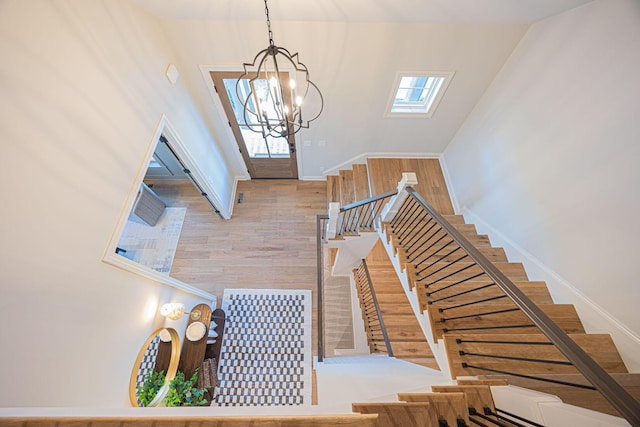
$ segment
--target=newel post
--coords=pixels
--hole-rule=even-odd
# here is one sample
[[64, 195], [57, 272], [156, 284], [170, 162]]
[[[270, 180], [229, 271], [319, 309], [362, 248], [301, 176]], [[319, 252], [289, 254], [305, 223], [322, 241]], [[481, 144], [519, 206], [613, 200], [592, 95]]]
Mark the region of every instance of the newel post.
[[333, 239], [336, 237], [337, 229], [337, 225], [338, 219], [340, 212], [340, 204], [336, 202], [329, 203], [328, 212], [329, 219], [327, 222], [327, 231], [326, 235], [327, 239]]
[[406, 172], [402, 174], [402, 178], [397, 187], [398, 193], [387, 203], [382, 212], [381, 217], [382, 222], [390, 222], [395, 216], [408, 196], [406, 188], [410, 186], [412, 187], [418, 184], [416, 174], [412, 172]]

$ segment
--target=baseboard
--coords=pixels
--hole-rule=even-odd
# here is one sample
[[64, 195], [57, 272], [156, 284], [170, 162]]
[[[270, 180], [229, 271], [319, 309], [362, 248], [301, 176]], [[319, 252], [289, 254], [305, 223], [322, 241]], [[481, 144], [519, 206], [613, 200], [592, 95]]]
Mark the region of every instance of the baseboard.
[[464, 215], [467, 222], [475, 224], [479, 233], [490, 235], [493, 246], [503, 247], [510, 261], [523, 263], [529, 276], [533, 279], [545, 281], [556, 303], [569, 303], [574, 305], [584, 325], [586, 331], [590, 333], [607, 333], [611, 335], [629, 372], [640, 372], [640, 337], [625, 325], [617, 320], [613, 315], [593, 301], [568, 281], [545, 265], [537, 258], [489, 224], [468, 208], [464, 208], [460, 213]]
[[229, 202], [228, 217], [225, 216], [224, 220], [225, 219], [229, 219], [232, 217], [234, 208], [235, 206], [235, 202], [237, 199], [237, 190], [238, 182], [241, 181], [245, 181], [250, 180], [250, 177], [244, 176], [236, 176], [234, 179], [233, 187], [231, 193]]
[[370, 152], [368, 153], [364, 153], [349, 159], [337, 165], [331, 167], [324, 170], [323, 175], [330, 175], [337, 172], [342, 168], [358, 163], [366, 163], [367, 159], [372, 158], [439, 158], [441, 153], [406, 153], [388, 152], [390, 153], [382, 152]]
[[446, 157], [444, 152], [439, 157], [440, 164], [443, 174], [449, 197], [455, 212], [460, 212], [460, 207], [457, 199], [455, 194], [452, 190], [453, 186], [450, 173], [449, 172], [446, 163]]

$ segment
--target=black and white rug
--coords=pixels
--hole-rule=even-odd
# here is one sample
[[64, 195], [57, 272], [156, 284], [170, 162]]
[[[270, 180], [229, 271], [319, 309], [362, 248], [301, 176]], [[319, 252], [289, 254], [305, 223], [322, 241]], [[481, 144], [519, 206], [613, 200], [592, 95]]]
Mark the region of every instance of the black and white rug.
[[312, 368], [311, 333], [312, 322], [311, 291], [303, 290], [279, 290], [236, 289], [225, 290], [221, 308], [226, 312], [226, 320], [218, 371], [219, 384], [216, 388], [212, 406], [311, 405], [311, 372]]

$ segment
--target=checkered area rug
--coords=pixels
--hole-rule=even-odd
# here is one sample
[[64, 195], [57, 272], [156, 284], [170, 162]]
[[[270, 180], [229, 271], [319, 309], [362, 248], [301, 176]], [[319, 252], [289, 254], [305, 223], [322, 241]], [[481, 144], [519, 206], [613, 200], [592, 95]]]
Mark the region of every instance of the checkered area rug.
[[156, 335], [156, 336], [151, 342], [145, 351], [138, 370], [136, 381], [136, 386], [141, 387], [144, 383], [145, 378], [148, 372], [153, 372], [155, 365], [157, 357], [159, 344], [160, 340], [160, 335]]
[[226, 320], [218, 371], [219, 382], [211, 406], [311, 405], [311, 291], [259, 290], [225, 290], [222, 305], [226, 315]]

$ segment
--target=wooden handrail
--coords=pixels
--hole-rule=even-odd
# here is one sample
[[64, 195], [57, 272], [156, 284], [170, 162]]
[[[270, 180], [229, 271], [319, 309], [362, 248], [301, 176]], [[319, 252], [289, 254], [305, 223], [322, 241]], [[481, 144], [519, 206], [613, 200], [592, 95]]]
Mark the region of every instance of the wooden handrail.
[[394, 190], [375, 196], [352, 203], [341, 207], [340, 210], [342, 212], [357, 208], [361, 206], [387, 198], [396, 195], [398, 192], [394, 188]]
[[407, 193], [428, 212], [431, 216], [448, 234], [485, 272], [501, 289], [532, 321], [542, 332], [593, 385], [631, 425], [640, 427], [640, 404], [540, 309], [509, 279], [451, 224], [441, 215], [419, 194], [411, 187], [407, 187]]

